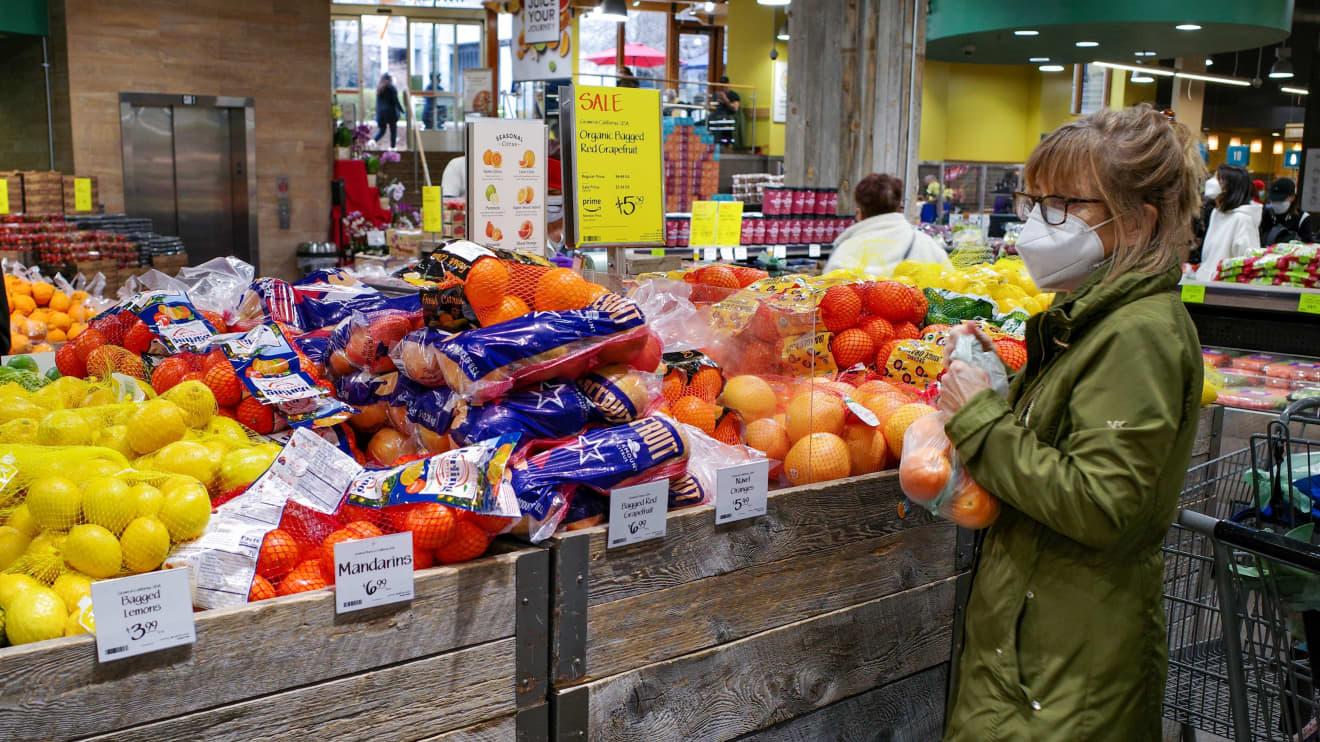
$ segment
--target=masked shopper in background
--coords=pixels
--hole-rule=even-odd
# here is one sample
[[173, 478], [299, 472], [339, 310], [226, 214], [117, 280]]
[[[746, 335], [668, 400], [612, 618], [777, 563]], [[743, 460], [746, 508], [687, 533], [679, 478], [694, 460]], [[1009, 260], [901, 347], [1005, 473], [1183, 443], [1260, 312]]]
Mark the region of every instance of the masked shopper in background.
[[935, 238], [914, 228], [903, 216], [903, 181], [890, 175], [873, 173], [862, 179], [854, 190], [857, 221], [835, 240], [826, 271], [842, 268], [856, 270], [869, 275], [890, 275], [898, 264], [906, 260], [950, 265], [947, 253]]
[[1254, 201], [1255, 191], [1249, 174], [1241, 166], [1221, 165], [1216, 172], [1215, 185], [1206, 184], [1206, 194], [1219, 190], [1214, 197], [1216, 206], [1211, 212], [1202, 245], [1201, 262], [1195, 276], [1202, 281], [1213, 280], [1220, 260], [1245, 255], [1249, 249], [1260, 248], [1260, 228], [1262, 217], [1262, 204]]
[[1167, 669], [1161, 545], [1175, 513], [1198, 423], [1202, 368], [1196, 331], [1176, 292], [1205, 173], [1190, 130], [1145, 104], [1121, 111], [1103, 110], [1062, 126], [1044, 139], [1026, 163], [1024, 192], [1015, 195], [1015, 207], [1027, 222], [1016, 247], [1039, 288], [1056, 293], [1054, 303], [1027, 324], [1028, 361], [1013, 380], [1007, 400], [991, 390], [986, 372], [959, 361], [949, 364], [939, 404], [951, 417], [945, 428], [973, 479], [1003, 500], [1004, 510], [979, 545], [945, 740], [956, 741], [1031, 740], [1035, 742], [1158, 741], [1161, 734], [1161, 704]]
[[1314, 241], [1313, 225], [1308, 213], [1302, 211], [1296, 197], [1296, 188], [1292, 179], [1283, 177], [1275, 180], [1270, 186], [1268, 192], [1268, 206], [1264, 211], [1260, 229], [1260, 244], [1264, 247], [1282, 242], [1298, 241], [1309, 243]]

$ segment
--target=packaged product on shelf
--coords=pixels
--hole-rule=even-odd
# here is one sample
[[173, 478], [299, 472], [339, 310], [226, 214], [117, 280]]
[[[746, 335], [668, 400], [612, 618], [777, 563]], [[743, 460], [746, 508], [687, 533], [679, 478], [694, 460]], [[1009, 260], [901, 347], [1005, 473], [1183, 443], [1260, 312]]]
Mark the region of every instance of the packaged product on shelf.
[[584, 393], [569, 381], [550, 381], [512, 393], [505, 397], [478, 405], [473, 405], [460, 400], [455, 403], [450, 432], [455, 441], [464, 444], [503, 435], [517, 434], [522, 442], [539, 439], [558, 439], [581, 432], [595, 417], [596, 408]]
[[291, 426], [329, 427], [348, 420], [358, 411], [335, 398], [330, 390], [320, 385], [310, 376], [302, 371], [299, 357], [277, 324], [263, 324], [239, 336], [230, 336], [217, 343], [226, 356], [249, 393], [262, 404], [275, 408]]

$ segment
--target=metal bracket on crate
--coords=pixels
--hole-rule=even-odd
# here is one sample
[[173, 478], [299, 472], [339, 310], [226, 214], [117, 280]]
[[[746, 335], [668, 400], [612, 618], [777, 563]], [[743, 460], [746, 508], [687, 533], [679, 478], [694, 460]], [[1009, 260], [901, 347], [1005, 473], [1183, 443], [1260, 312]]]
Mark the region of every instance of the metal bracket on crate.
[[574, 740], [587, 740], [589, 731], [589, 714], [590, 692], [587, 686], [583, 685], [569, 690], [558, 692], [552, 696], [551, 711], [553, 738], [558, 742], [570, 742]]
[[545, 742], [551, 739], [550, 732], [550, 711], [548, 702], [520, 710], [515, 715], [516, 742]]
[[585, 654], [587, 631], [588, 572], [590, 538], [583, 534], [565, 536], [553, 548], [552, 576], [553, 592], [551, 597], [555, 610], [552, 632], [551, 670], [556, 685], [569, 683], [586, 675]]
[[516, 705], [521, 709], [545, 703], [548, 692], [547, 663], [548, 658], [550, 557], [548, 548], [522, 555], [516, 563], [515, 582], [515, 650]]

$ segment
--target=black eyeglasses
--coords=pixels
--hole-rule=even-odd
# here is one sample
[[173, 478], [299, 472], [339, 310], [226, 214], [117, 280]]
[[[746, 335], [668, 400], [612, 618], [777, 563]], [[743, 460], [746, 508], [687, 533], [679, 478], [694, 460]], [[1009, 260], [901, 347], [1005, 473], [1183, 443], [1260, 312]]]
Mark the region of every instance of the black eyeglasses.
[[1022, 192], [1013, 193], [1015, 213], [1021, 220], [1026, 221], [1034, 206], [1039, 206], [1046, 225], [1058, 226], [1066, 222], [1070, 205], [1088, 203], [1103, 203], [1103, 200], [1067, 197], [1055, 194], [1038, 196]]

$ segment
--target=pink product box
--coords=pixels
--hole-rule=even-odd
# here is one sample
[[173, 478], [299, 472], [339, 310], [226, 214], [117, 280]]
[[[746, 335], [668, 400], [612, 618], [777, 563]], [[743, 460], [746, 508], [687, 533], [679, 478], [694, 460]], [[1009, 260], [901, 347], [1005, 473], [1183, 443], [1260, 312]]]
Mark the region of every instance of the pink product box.
[[741, 223], [740, 241], [739, 242], [740, 245], [748, 245], [752, 244], [754, 233], [753, 220], [744, 218]]
[[772, 221], [764, 218], [759, 219], [754, 219], [752, 223], [754, 226], [752, 244], [757, 245], [761, 245], [766, 244], [767, 228], [767, 222]]
[[764, 244], [775, 245], [782, 244], [781, 237], [781, 230], [784, 220], [777, 218], [766, 219]]

